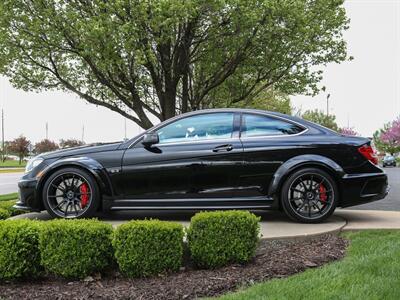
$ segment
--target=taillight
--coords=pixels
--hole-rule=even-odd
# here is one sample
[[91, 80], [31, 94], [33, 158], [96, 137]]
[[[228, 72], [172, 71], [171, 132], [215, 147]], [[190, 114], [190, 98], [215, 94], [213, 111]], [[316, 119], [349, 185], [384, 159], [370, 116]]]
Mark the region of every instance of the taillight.
[[369, 145], [364, 145], [357, 149], [365, 158], [371, 162], [376, 165], [378, 164], [378, 158], [373, 148]]

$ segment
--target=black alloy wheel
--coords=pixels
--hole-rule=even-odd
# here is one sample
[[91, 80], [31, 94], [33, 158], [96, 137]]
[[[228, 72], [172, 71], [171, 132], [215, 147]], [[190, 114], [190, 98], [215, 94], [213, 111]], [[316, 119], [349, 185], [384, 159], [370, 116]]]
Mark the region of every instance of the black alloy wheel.
[[322, 221], [329, 217], [332, 214], [336, 207], [338, 202], [338, 190], [335, 182], [330, 175], [320, 169], [312, 168], [305, 169], [302, 169], [292, 174], [283, 185], [281, 193], [282, 207], [286, 214], [293, 220], [305, 223], [317, 223]]
[[46, 182], [43, 189], [43, 196], [45, 208], [51, 216], [59, 218], [83, 218], [92, 216], [95, 211], [96, 213], [99, 203], [99, 189], [96, 182], [89, 173], [77, 168], [66, 168], [56, 172], [49, 177]]

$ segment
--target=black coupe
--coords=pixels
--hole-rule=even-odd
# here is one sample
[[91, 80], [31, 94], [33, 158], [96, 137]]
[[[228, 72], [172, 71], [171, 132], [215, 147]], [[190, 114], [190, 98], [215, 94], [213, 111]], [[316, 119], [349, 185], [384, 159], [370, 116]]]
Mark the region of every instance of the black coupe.
[[94, 145], [61, 150], [37, 156], [28, 163], [25, 174], [19, 183], [19, 200], [15, 208], [37, 211], [45, 209], [54, 217], [69, 218], [89, 217], [98, 211], [184, 209], [197, 210], [220, 209], [282, 209], [291, 219], [303, 222], [319, 222], [330, 216], [336, 208], [362, 204], [384, 198], [388, 191], [387, 176], [379, 166], [377, 159], [368, 139], [341, 135], [328, 129], [296, 117], [273, 112], [245, 109], [219, 109], [197, 111], [184, 114], [168, 120], [125, 142]]

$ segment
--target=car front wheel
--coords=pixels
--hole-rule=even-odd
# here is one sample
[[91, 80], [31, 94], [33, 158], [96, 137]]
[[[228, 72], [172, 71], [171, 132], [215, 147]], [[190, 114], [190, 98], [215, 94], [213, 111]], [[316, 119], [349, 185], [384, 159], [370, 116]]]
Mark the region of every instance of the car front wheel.
[[284, 212], [293, 220], [304, 223], [318, 223], [328, 218], [334, 211], [338, 202], [338, 191], [336, 183], [328, 173], [316, 168], [305, 168], [297, 171], [290, 175], [284, 183], [281, 192], [281, 202]]
[[42, 195], [45, 208], [52, 217], [63, 218], [82, 218], [91, 217], [97, 210], [100, 200], [100, 193], [98, 185], [92, 176], [87, 172], [78, 168], [65, 168], [57, 171], [51, 175], [46, 181], [43, 188], [43, 195]]

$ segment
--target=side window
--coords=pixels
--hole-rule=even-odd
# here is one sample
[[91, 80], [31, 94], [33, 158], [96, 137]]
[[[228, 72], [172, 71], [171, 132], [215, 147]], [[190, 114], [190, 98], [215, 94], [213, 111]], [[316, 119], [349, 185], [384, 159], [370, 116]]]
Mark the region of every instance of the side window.
[[301, 126], [275, 118], [267, 116], [252, 114], [243, 114], [242, 117], [241, 137], [265, 136], [288, 135], [300, 133], [304, 130]]
[[162, 144], [164, 143], [181, 142], [197, 140], [218, 139], [231, 138], [233, 131], [233, 113], [210, 113], [201, 115], [193, 116], [181, 119], [163, 127], [157, 131], [159, 138], [159, 143]]

